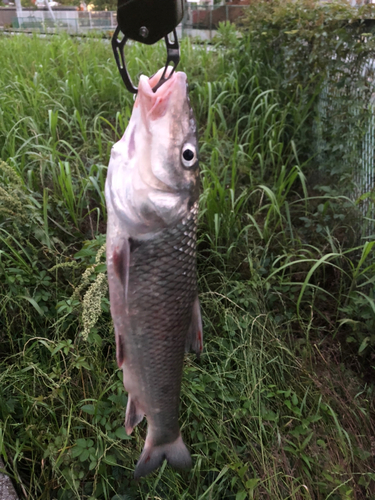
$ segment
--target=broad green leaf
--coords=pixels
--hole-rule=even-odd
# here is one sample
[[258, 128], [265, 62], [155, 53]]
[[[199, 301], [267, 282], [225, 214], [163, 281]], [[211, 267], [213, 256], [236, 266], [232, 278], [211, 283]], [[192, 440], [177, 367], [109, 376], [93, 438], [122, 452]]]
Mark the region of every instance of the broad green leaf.
[[296, 393], [293, 393], [292, 400], [293, 405], [296, 406], [297, 406], [298, 402], [298, 399]]
[[107, 465], [111, 465], [113, 466], [117, 465], [117, 461], [115, 456], [113, 455], [107, 455], [107, 456], [103, 458], [103, 462], [107, 464]]
[[236, 494], [236, 500], [245, 500], [247, 497], [247, 492], [245, 491], [241, 491]]
[[366, 348], [368, 345], [370, 338], [371, 337], [366, 337], [362, 342], [359, 348], [358, 353], [359, 354], [363, 352]]
[[75, 458], [79, 456], [83, 451], [83, 448], [82, 448], [78, 446], [77, 446], [72, 449], [72, 457]]
[[95, 406], [91, 404], [87, 405], [83, 405], [81, 408], [81, 410], [91, 415], [94, 415], [95, 413]]
[[122, 426], [118, 428], [117, 428], [115, 432], [116, 437], [120, 439], [131, 439], [131, 437], [127, 435], [127, 434], [124, 427]]
[[88, 459], [89, 455], [89, 451], [90, 450], [86, 449], [80, 454], [79, 458], [81, 462], [82, 462]]
[[252, 478], [246, 482], [246, 488], [251, 489], [249, 490], [254, 490], [258, 484], [259, 483], [259, 479], [257, 478]]

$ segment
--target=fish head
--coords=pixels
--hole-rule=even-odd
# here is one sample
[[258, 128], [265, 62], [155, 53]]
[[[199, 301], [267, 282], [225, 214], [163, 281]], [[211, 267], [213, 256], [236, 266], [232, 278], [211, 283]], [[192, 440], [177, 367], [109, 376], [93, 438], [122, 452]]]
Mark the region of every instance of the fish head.
[[161, 70], [149, 80], [143, 75], [140, 79], [135, 107], [139, 107], [141, 118], [139, 125], [140, 133], [139, 142], [144, 152], [145, 160], [142, 166], [143, 172], [143, 177], [148, 179], [149, 185], [167, 193], [175, 193], [181, 196], [191, 195], [195, 199], [198, 186], [198, 148], [195, 118], [190, 103], [186, 74], [182, 72], [173, 73], [171, 77], [154, 93], [151, 88], [156, 84], [160, 77]]
[[124, 136], [113, 148], [109, 170], [112, 179], [110, 191], [116, 209], [116, 200], [122, 214], [138, 231], [146, 232], [150, 229], [164, 227], [186, 216], [198, 199], [199, 185], [198, 149], [196, 124], [190, 103], [186, 75], [182, 72], [174, 72], [154, 93], [152, 89], [159, 80], [163, 69], [152, 77], [141, 76], [131, 118]]

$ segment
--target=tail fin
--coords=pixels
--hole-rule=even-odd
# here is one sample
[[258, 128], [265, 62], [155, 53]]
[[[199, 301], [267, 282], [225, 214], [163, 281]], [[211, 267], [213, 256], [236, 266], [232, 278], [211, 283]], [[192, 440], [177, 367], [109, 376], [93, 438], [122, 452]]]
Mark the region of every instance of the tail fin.
[[135, 479], [148, 475], [153, 471], [162, 465], [164, 459], [166, 459], [171, 466], [178, 469], [190, 469], [192, 465], [191, 457], [180, 435], [175, 441], [164, 445], [154, 446], [151, 445], [146, 438], [146, 442], [136, 467], [134, 474]]

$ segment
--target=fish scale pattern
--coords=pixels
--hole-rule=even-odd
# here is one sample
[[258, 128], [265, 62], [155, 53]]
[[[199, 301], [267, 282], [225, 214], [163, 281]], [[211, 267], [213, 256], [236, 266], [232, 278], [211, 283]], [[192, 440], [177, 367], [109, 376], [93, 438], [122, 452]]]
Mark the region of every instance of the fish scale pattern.
[[156, 433], [156, 444], [175, 441], [179, 434], [178, 415], [180, 390], [186, 337], [191, 323], [193, 305], [197, 295], [196, 262], [196, 225], [198, 208], [197, 203], [192, 207], [189, 216], [172, 227], [166, 228], [151, 239], [143, 241], [136, 241], [130, 259], [128, 293], [129, 329], [126, 333], [126, 358], [130, 359], [132, 376], [137, 380], [137, 394], [131, 394], [133, 400], [140, 403], [146, 412], [147, 418]]

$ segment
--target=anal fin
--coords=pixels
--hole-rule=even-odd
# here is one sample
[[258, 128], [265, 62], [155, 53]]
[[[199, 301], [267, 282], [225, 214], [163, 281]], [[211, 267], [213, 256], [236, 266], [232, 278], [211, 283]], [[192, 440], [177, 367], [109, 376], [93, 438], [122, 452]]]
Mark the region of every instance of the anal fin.
[[186, 340], [185, 350], [188, 352], [192, 351], [196, 353], [198, 360], [203, 350], [203, 332], [200, 305], [198, 295], [194, 302], [192, 314], [192, 318]]
[[136, 401], [133, 401], [131, 396], [129, 393], [128, 397], [128, 401], [126, 410], [125, 423], [125, 429], [127, 434], [130, 435], [135, 427], [141, 422], [144, 417], [144, 412], [140, 410], [137, 406]]

